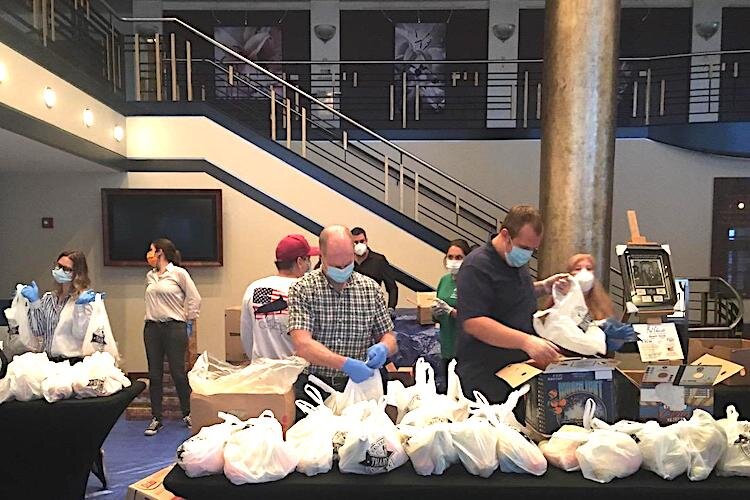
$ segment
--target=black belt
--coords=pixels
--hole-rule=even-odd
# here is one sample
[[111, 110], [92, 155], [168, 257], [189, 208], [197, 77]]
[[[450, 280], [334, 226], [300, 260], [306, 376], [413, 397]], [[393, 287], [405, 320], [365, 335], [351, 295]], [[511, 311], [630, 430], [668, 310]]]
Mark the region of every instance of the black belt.
[[159, 324], [178, 323], [187, 323], [184, 321], [172, 319], [171, 318], [162, 321], [146, 320], [145, 321], [146, 324]]
[[349, 381], [349, 377], [344, 375], [340, 376], [323, 375], [315, 373], [310, 373], [307, 375], [313, 375], [327, 384], [334, 387], [338, 385], [344, 385]]

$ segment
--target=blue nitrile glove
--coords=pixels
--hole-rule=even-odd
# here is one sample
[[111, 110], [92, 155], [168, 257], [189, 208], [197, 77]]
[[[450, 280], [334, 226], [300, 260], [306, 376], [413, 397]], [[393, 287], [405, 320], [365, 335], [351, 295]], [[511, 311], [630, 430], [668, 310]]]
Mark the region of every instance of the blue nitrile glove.
[[382, 343], [377, 343], [368, 348], [367, 353], [368, 359], [367, 357], [366, 365], [370, 368], [374, 369], [378, 369], [382, 367], [385, 363], [389, 353], [388, 348]]
[[345, 373], [356, 383], [361, 383], [374, 375], [374, 370], [369, 367], [362, 361], [350, 358], [347, 358], [342, 368]]
[[637, 335], [632, 325], [623, 323], [613, 318], [609, 318], [599, 327], [604, 331], [606, 338], [607, 352], [615, 352], [622, 348], [625, 343], [637, 341]]
[[35, 302], [39, 300], [39, 292], [37, 284], [33, 280], [30, 285], [24, 286], [21, 291], [22, 296], [26, 298], [31, 303]]
[[193, 322], [192, 320], [188, 320], [186, 326], [187, 336], [190, 337], [192, 336], [193, 330]]
[[88, 304], [94, 301], [96, 297], [96, 293], [92, 290], [86, 290], [80, 294], [78, 298], [74, 303], [78, 305], [83, 305]]

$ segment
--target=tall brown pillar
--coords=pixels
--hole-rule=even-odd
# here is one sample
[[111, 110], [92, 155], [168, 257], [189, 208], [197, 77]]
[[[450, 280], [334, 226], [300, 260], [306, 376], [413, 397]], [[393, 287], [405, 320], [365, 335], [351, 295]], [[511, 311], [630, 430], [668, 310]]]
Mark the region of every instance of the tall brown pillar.
[[597, 276], [608, 284], [611, 241], [612, 192], [616, 123], [616, 95], [620, 4], [620, 0], [546, 0], [542, 103], [542, 129], [540, 183], [540, 207], [545, 223], [544, 239], [539, 256], [539, 275], [543, 277], [564, 270], [566, 260], [574, 253], [591, 253], [597, 261]]

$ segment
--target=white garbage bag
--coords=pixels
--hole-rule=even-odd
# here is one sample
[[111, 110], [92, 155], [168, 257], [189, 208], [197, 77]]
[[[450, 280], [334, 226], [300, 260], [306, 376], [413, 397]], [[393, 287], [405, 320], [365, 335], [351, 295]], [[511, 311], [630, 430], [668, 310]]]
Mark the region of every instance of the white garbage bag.
[[375, 404], [369, 404], [370, 408], [362, 421], [352, 426], [348, 431], [343, 446], [338, 450], [339, 460], [339, 470], [343, 473], [349, 473], [373, 475], [387, 472], [399, 467], [407, 461], [408, 457], [401, 442], [401, 437], [396, 427], [385, 412], [385, 397]]
[[10, 381], [9, 389], [15, 399], [19, 401], [28, 401], [43, 398], [43, 389], [42, 384], [47, 377], [54, 373], [54, 363], [48, 359], [47, 354], [43, 352], [39, 353], [29, 352], [16, 357], [8, 366], [8, 371], [6, 376]]
[[580, 470], [580, 466], [576, 455], [576, 451], [580, 445], [587, 441], [591, 433], [591, 431], [578, 426], [570, 425], [563, 425], [560, 429], [556, 431], [551, 435], [550, 439], [539, 443], [539, 447], [549, 464], [568, 472]]
[[701, 409], [695, 409], [690, 420], [673, 424], [675, 430], [684, 442], [690, 457], [690, 462], [687, 473], [690, 480], [695, 481], [706, 480], [727, 449], [727, 437], [722, 427], [718, 425], [711, 415]]
[[291, 389], [298, 376], [308, 364], [304, 359], [296, 356], [280, 359], [257, 358], [249, 365], [242, 367], [233, 365], [219, 360], [210, 356], [205, 351], [198, 358], [188, 374], [189, 383], [193, 392], [206, 395], [230, 393], [247, 394], [285, 394]]
[[649, 421], [635, 434], [638, 440], [639, 447], [643, 456], [643, 468], [653, 472], [664, 479], [671, 480], [681, 475], [687, 471], [690, 464], [690, 455], [684, 441], [679, 434], [679, 428], [673, 425], [662, 427], [655, 421]]
[[131, 381], [125, 375], [116, 365], [115, 359], [108, 351], [101, 352], [97, 351], [72, 367], [73, 377], [72, 387], [76, 398], [80, 399], [93, 397], [110, 396], [131, 385]]
[[28, 317], [30, 305], [28, 301], [21, 293], [24, 284], [17, 284], [15, 294], [10, 307], [4, 310], [8, 325], [9, 337], [4, 349], [9, 358], [27, 352], [34, 352], [39, 351], [39, 343], [30, 326]]
[[722, 427], [727, 437], [727, 449], [717, 465], [716, 470], [718, 476], [750, 476], [750, 422], [746, 421], [739, 421], [739, 414], [733, 405], [729, 405], [726, 410], [727, 418], [718, 421], [717, 424]]
[[233, 433], [229, 438], [224, 448], [224, 473], [228, 480], [236, 485], [250, 483], [263, 483], [282, 479], [296, 469], [298, 458], [292, 446], [283, 440], [281, 425], [270, 410], [266, 410], [257, 418], [247, 420], [247, 428]]
[[219, 411], [218, 415], [224, 422], [202, 428], [196, 435], [189, 438], [177, 448], [177, 462], [184, 471], [188, 477], [194, 478], [222, 473], [224, 468], [224, 448], [229, 437], [234, 433], [244, 428], [245, 423], [233, 415]]
[[553, 286], [553, 293], [554, 305], [548, 309], [536, 312], [533, 317], [533, 326], [538, 335], [567, 350], [587, 356], [598, 354], [606, 354], [606, 336], [602, 330], [587, 318], [588, 312], [584, 296], [579, 285], [576, 280], [569, 280], [570, 288], [567, 294], [563, 295]]
[[383, 396], [383, 390], [382, 379], [379, 371], [375, 370], [375, 374], [361, 383], [357, 383], [350, 379], [348, 381], [343, 392], [337, 391], [314, 375], [308, 375], [308, 382], [317, 386], [330, 394], [325, 401], [325, 405], [329, 407], [335, 415], [341, 415], [346, 408], [357, 403], [364, 401], [379, 401]]
[[496, 470], [499, 464], [497, 449], [497, 430], [487, 419], [477, 416], [472, 416], [465, 421], [451, 424], [451, 433], [456, 451], [461, 462], [470, 474], [487, 478]]
[[305, 390], [315, 404], [311, 404], [303, 400], [297, 400], [296, 405], [307, 415], [294, 424], [286, 433], [286, 441], [294, 448], [299, 460], [296, 470], [309, 476], [331, 471], [333, 459], [333, 436], [337, 429], [336, 417], [330, 408], [325, 406], [322, 396], [318, 390], [307, 383]]

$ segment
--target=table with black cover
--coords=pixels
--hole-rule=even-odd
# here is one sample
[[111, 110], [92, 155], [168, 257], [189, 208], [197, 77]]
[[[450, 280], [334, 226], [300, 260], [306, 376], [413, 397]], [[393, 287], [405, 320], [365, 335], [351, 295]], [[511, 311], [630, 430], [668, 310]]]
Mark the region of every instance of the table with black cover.
[[584, 479], [580, 472], [567, 473], [551, 467], [542, 477], [497, 472], [487, 479], [469, 475], [460, 464], [452, 466], [444, 475], [423, 477], [416, 474], [408, 462], [400, 468], [385, 474], [373, 476], [342, 474], [335, 469], [328, 473], [310, 477], [295, 472], [281, 481], [261, 484], [235, 486], [222, 475], [189, 479], [179, 466], [174, 466], [164, 480], [165, 487], [173, 494], [190, 500], [207, 499], [298, 499], [311, 500], [319, 499], [364, 500], [403, 499], [456, 500], [510, 499], [529, 500], [541, 499], [606, 500], [634, 500], [747, 499], [750, 494], [750, 478], [720, 478], [712, 476], [703, 482], [690, 482], [684, 475], [672, 481], [663, 480], [651, 472], [642, 470], [630, 477], [601, 484]]
[[145, 389], [145, 383], [136, 380], [131, 386], [111, 396], [85, 399], [72, 399], [49, 403], [42, 399], [26, 402], [13, 401], [0, 404], [0, 498], [77, 499], [84, 498], [89, 473], [105, 439], [121, 414], [133, 399]]

